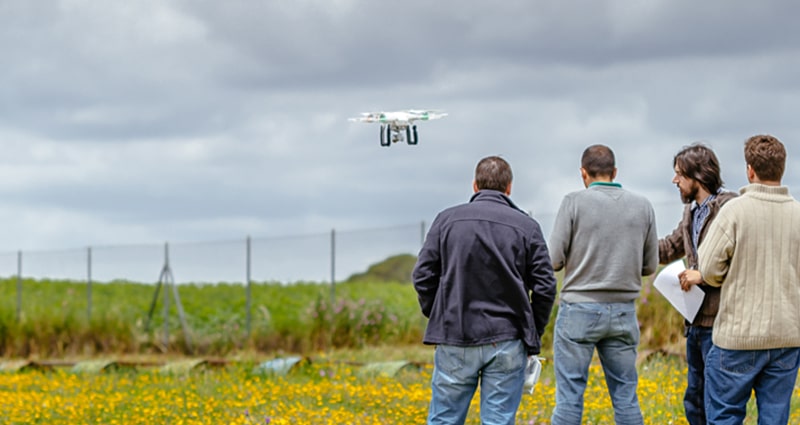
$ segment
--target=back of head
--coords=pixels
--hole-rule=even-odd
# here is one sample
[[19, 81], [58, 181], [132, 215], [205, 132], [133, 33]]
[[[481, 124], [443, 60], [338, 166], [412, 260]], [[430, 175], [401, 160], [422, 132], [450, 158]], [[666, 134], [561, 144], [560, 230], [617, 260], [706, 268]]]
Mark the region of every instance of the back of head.
[[513, 177], [510, 165], [503, 159], [498, 156], [491, 156], [481, 159], [475, 168], [475, 182], [479, 191], [485, 189], [505, 192], [511, 183]]
[[601, 176], [610, 177], [614, 176], [615, 166], [615, 159], [613, 151], [608, 146], [597, 144], [587, 147], [583, 153], [581, 161], [581, 167], [585, 170], [589, 177], [594, 178]]
[[685, 177], [695, 180], [707, 190], [711, 194], [716, 193], [723, 184], [720, 173], [720, 167], [719, 162], [713, 150], [701, 143], [695, 143], [689, 146], [685, 146], [674, 158], [673, 166]]
[[786, 153], [784, 145], [776, 138], [770, 135], [757, 135], [748, 139], [745, 143], [745, 147], [744, 151], [746, 163], [753, 169], [759, 179], [767, 181], [781, 181], [784, 172], [786, 157]]

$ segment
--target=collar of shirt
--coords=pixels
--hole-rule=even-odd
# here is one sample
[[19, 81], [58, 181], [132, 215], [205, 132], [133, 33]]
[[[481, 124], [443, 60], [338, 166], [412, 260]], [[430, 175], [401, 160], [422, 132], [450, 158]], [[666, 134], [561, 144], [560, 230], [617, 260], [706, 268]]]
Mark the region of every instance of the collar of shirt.
[[613, 182], [605, 182], [595, 181], [597, 182], [593, 182], [587, 187], [600, 186], [604, 186], [617, 187], [621, 188], [623, 186], [619, 183]]
[[696, 200], [692, 202], [691, 209], [693, 212], [699, 207], [705, 208], [711, 200], [712, 200], [721, 192], [720, 188], [718, 191], [706, 197], [706, 198], [701, 204], [697, 204]]

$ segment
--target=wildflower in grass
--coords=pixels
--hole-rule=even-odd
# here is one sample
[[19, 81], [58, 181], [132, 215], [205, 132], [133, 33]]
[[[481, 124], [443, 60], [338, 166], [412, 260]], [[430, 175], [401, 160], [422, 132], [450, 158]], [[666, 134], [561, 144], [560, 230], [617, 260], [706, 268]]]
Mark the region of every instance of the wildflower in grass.
[[[431, 395], [429, 383], [432, 370], [430, 364], [394, 377], [363, 376], [360, 369], [351, 365], [317, 359], [303, 370], [285, 375], [260, 375], [252, 373], [252, 367], [233, 366], [185, 375], [167, 375], [144, 369], [136, 373], [79, 374], [57, 369], [50, 372], [0, 373], [0, 424], [46, 423], [50, 425], [89, 423], [140, 425], [156, 423], [282, 425], [302, 423], [317, 424], [407, 424], [424, 423]], [[682, 398], [686, 364], [679, 359], [657, 359], [640, 370], [640, 396], [646, 425], [684, 424]], [[534, 396], [524, 396], [515, 423], [531, 425], [550, 423], [555, 393], [552, 364], [546, 364]], [[613, 409], [605, 387], [601, 368], [592, 366], [586, 393], [587, 407], [591, 405], [591, 424], [613, 423]], [[465, 423], [479, 425], [477, 405]], [[793, 410], [790, 423], [800, 423], [800, 405]]]

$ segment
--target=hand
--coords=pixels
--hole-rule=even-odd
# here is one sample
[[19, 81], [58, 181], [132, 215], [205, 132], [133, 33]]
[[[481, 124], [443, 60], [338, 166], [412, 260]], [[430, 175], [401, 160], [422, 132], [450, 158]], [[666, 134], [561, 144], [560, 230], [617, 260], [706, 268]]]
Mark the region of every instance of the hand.
[[678, 275], [679, 280], [682, 291], [689, 291], [692, 285], [702, 284], [703, 280], [701, 275], [698, 270], [685, 270]]

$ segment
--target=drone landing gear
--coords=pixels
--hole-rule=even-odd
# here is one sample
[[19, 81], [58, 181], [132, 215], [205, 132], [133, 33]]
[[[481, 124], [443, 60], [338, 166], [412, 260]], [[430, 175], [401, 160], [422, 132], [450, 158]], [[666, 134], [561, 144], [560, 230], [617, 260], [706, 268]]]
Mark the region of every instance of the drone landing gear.
[[380, 128], [380, 145], [386, 147], [390, 146], [391, 142], [391, 128], [385, 125], [381, 125]]
[[[412, 125], [414, 126], [408, 127], [407, 126], [406, 131], [407, 141], [408, 145], [416, 145], [418, 141], [418, 135], [416, 125]], [[413, 137], [412, 139], [412, 135], [413, 133]]]
[[[394, 128], [390, 125], [386, 125], [382, 124], [380, 128], [380, 145], [387, 147], [394, 143], [403, 141], [404, 137], [402, 130]], [[405, 127], [405, 139], [409, 145], [416, 145], [418, 142], [418, 135], [416, 125]]]

